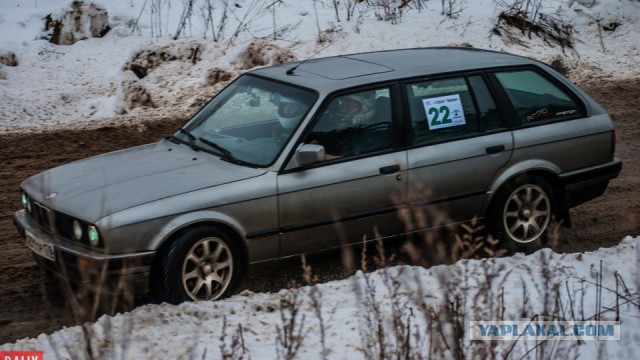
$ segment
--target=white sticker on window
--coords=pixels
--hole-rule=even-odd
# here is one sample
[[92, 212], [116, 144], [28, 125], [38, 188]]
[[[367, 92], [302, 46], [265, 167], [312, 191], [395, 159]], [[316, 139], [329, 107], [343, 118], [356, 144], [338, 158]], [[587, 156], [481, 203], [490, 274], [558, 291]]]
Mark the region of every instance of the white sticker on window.
[[429, 130], [433, 130], [455, 126], [465, 125], [466, 122], [462, 105], [459, 94], [458, 94], [444, 96], [424, 99], [422, 101], [426, 113]]

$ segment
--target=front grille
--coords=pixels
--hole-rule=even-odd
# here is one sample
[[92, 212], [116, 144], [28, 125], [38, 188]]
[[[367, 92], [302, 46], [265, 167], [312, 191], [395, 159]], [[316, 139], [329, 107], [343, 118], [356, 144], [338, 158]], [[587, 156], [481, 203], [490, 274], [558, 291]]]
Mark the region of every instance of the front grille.
[[[78, 221], [83, 229], [82, 237], [79, 242], [89, 247], [95, 248], [97, 245], [92, 245], [89, 239], [87, 228], [90, 224], [50, 208], [34, 200], [27, 194], [25, 194], [29, 205], [27, 208], [27, 215], [31, 217], [43, 230], [54, 236], [73, 242], [79, 241], [74, 237], [73, 222]], [[98, 248], [102, 248], [102, 242], [99, 241]]]
[[35, 220], [39, 224], [45, 229], [50, 230], [52, 221], [54, 216], [51, 210], [41, 204], [36, 202], [32, 202], [32, 215]]
[[71, 240], [73, 240], [73, 229], [72, 225], [73, 219], [67, 215], [53, 210], [37, 202], [32, 201], [32, 210], [31, 215], [36, 222], [45, 230], [51, 234], [60, 237]]

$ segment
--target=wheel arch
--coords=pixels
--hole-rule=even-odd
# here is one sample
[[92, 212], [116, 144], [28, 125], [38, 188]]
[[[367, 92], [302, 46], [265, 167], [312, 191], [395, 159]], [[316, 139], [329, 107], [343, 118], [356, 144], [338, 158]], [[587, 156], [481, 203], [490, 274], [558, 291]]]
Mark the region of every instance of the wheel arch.
[[249, 262], [248, 246], [238, 227], [231, 223], [220, 219], [210, 218], [201, 218], [184, 222], [177, 226], [172, 226], [170, 230], [166, 229], [175, 221], [173, 221], [164, 228], [163, 236], [157, 236], [154, 240], [156, 251], [156, 255], [153, 262], [152, 269], [154, 268], [166, 253], [171, 244], [177, 240], [184, 232], [199, 226], [215, 226], [226, 234], [234, 241], [238, 244], [239, 254], [241, 261], [240, 267], [241, 271], [241, 277], [247, 274]]
[[557, 204], [556, 207], [557, 214], [561, 221], [563, 226], [570, 226], [570, 220], [568, 194], [564, 185], [558, 175], [561, 172], [559, 167], [553, 164], [545, 162], [541, 162], [535, 165], [524, 163], [520, 164], [500, 173], [493, 181], [488, 191], [488, 196], [483, 209], [483, 213], [485, 217], [492, 211], [495, 205], [496, 195], [503, 189], [505, 185], [513, 181], [518, 178], [527, 177], [537, 177], [542, 178], [548, 182], [552, 187]]

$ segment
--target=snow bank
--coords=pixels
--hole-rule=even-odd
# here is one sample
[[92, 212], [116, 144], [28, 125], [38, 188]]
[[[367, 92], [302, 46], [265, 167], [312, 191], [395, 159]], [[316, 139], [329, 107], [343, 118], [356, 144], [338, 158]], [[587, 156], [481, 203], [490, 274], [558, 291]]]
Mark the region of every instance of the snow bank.
[[[495, 320], [528, 321], [538, 314], [555, 314], [565, 319], [591, 319], [598, 313], [601, 320], [615, 320], [619, 314], [621, 323], [621, 341], [555, 341], [539, 348], [545, 356], [590, 356], [597, 354], [611, 358], [633, 358], [640, 349], [637, 330], [640, 325], [637, 255], [640, 238], [627, 237], [618, 246], [587, 253], [561, 254], [545, 249], [527, 256], [520, 254], [506, 258], [460, 261], [453, 265], [428, 268], [399, 266], [368, 273], [357, 272], [352, 278], [271, 294], [255, 294], [248, 292], [223, 301], [186, 303], [176, 306], [166, 304], [142, 306], [131, 312], [113, 317], [103, 316], [96, 323], [64, 329], [55, 333], [0, 346], [0, 350], [44, 350], [45, 356], [74, 357], [86, 351], [86, 336], [90, 335], [90, 347], [99, 358], [216, 358], [232, 352], [254, 358], [278, 358], [278, 338], [296, 311], [293, 334], [301, 334], [298, 358], [320, 358], [323, 352], [331, 359], [366, 359], [380, 346], [375, 332], [379, 325], [386, 329], [385, 345], [389, 355], [403, 345], [396, 343], [394, 321], [403, 320], [410, 330], [412, 355], [438, 354], [447, 357], [453, 354], [442, 346], [442, 333], [452, 347], [454, 337], [449, 331], [457, 321], [465, 327], [461, 351], [470, 358], [489, 349], [500, 357], [510, 351], [512, 356], [519, 357], [538, 344], [529, 341], [511, 342], [468, 341], [469, 321]], [[456, 308], [453, 318], [448, 312], [454, 304]], [[241, 336], [242, 346], [237, 345]]]

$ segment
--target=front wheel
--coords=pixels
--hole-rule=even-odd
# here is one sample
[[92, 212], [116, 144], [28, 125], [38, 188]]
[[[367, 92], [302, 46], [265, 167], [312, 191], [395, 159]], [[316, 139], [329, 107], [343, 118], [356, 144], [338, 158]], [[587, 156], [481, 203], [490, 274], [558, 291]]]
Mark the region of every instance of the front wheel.
[[158, 265], [153, 269], [158, 274], [152, 274], [152, 285], [159, 300], [177, 304], [185, 301], [204, 300], [214, 300], [223, 298], [233, 294], [241, 276], [241, 263], [237, 246], [227, 233], [214, 226], [199, 226], [185, 231], [162, 253]]
[[522, 176], [511, 181], [500, 190], [496, 197], [490, 216], [490, 225], [494, 236], [500, 239], [507, 249], [513, 252], [521, 251], [530, 252], [540, 248], [546, 240], [547, 232], [556, 212], [556, 206], [555, 195], [551, 186], [545, 179], [533, 176]]

